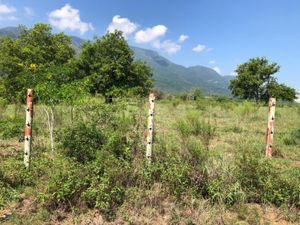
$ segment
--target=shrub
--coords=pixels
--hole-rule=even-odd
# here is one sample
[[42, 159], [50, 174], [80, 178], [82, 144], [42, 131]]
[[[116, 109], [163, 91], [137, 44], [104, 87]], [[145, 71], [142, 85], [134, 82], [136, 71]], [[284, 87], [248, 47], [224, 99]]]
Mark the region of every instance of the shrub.
[[180, 100], [177, 98], [175, 98], [171, 100], [172, 106], [176, 108], [180, 103]]
[[187, 92], [183, 92], [178, 95], [178, 96], [181, 100], [186, 101], [187, 101], [189, 97], [189, 93]]
[[40, 197], [46, 205], [51, 208], [62, 207], [68, 208], [76, 204], [80, 201], [81, 193], [88, 187], [90, 177], [88, 171], [85, 170], [83, 166], [79, 165], [70, 159], [58, 155], [53, 159], [52, 170], [50, 174], [49, 173], [48, 183], [45, 191], [39, 195]]
[[63, 152], [66, 156], [75, 158], [78, 162], [83, 163], [96, 159], [96, 152], [101, 149], [105, 142], [105, 138], [101, 130], [94, 125], [91, 125], [80, 123], [72, 127], [64, 130], [60, 133], [59, 138], [61, 146]]
[[186, 161], [180, 159], [175, 156], [169, 156], [166, 160], [165, 158], [164, 166], [161, 177], [163, 183], [167, 183], [168, 186], [171, 193], [176, 196], [179, 197], [183, 194], [188, 192], [190, 188], [190, 181], [189, 177], [190, 167]]
[[202, 110], [202, 111], [206, 109], [207, 109], [207, 108], [209, 105], [209, 101], [210, 100], [206, 99], [202, 98], [204, 99], [197, 99], [195, 102], [197, 111], [198, 110]]
[[262, 203], [269, 202], [275, 204], [276, 206], [280, 206], [284, 204], [295, 205], [299, 207], [300, 200], [299, 191], [300, 169], [294, 169], [290, 171], [285, 171], [280, 167], [275, 167], [269, 159], [265, 158], [260, 155], [259, 151], [250, 151], [244, 148], [242, 154], [238, 157], [237, 164], [238, 171], [237, 175], [240, 182], [242, 188], [246, 195], [246, 197], [249, 202]]
[[208, 196], [212, 202], [222, 203], [231, 206], [237, 202], [242, 201], [244, 198], [244, 194], [241, 189], [241, 185], [240, 185], [239, 181], [234, 181], [228, 182], [227, 178], [223, 176], [223, 178], [219, 177], [214, 179], [209, 179], [207, 185], [207, 194]]
[[21, 118], [15, 117], [17, 118], [12, 118], [5, 120], [1, 120], [0, 123], [0, 137], [7, 139], [21, 136], [23, 134], [25, 125], [25, 120]]
[[83, 193], [83, 197], [84, 199], [90, 207], [94, 207], [100, 209], [107, 217], [108, 218], [114, 217], [117, 207], [123, 203], [123, 200], [125, 191], [124, 186], [121, 185], [114, 182], [111, 177], [106, 174], [105, 174], [97, 179], [92, 179], [91, 184]]

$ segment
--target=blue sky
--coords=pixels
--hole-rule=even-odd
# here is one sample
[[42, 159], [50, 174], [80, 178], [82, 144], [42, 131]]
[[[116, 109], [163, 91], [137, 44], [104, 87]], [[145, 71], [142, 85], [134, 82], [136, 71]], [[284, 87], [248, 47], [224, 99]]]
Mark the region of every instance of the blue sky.
[[184, 0], [97, 0], [84, 0], [71, 1], [45, 0], [41, 1], [33, 0], [0, 0], [0, 27], [13, 26], [20, 24], [30, 26], [37, 22], [52, 23], [55, 32], [60, 31], [87, 39], [103, 35], [107, 30], [122, 29], [125, 33], [128, 42], [132, 45], [155, 50], [172, 61], [185, 66], [202, 65], [213, 68], [223, 75], [233, 74], [236, 67], [250, 58], [258, 56], [265, 56], [272, 62], [276, 62], [282, 67], [277, 76], [281, 82], [300, 90], [300, 0]]

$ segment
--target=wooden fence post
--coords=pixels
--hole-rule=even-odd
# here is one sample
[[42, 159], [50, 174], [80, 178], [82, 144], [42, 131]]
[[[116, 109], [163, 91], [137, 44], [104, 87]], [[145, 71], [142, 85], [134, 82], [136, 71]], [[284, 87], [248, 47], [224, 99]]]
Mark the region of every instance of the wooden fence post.
[[149, 162], [151, 162], [152, 154], [153, 135], [154, 129], [154, 103], [155, 97], [154, 93], [150, 93], [149, 96], [149, 105], [148, 120], [147, 141], [146, 154], [146, 158], [147, 158]]
[[266, 142], [267, 142], [266, 149], [266, 156], [268, 157], [272, 157], [273, 145], [274, 126], [275, 118], [275, 113], [276, 99], [274, 98], [270, 98], [269, 101], [268, 105], [269, 109], [268, 114], [268, 122]]
[[24, 154], [24, 163], [26, 168], [29, 168], [30, 164], [30, 154], [31, 150], [32, 134], [32, 130], [33, 112], [33, 91], [32, 89], [28, 89], [27, 91], [26, 102], [26, 116], [25, 131], [25, 135]]

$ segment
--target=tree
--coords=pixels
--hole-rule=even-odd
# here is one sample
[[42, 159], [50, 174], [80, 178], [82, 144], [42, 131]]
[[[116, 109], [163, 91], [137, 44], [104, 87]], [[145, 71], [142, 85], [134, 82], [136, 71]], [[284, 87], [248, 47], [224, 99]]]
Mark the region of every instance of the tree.
[[197, 100], [203, 98], [203, 91], [199, 88], [195, 88], [194, 90], [193, 88], [191, 95], [192, 93], [192, 96], [193, 100]]
[[4, 77], [5, 95], [10, 101], [15, 101], [23, 97], [26, 89], [29, 88], [33, 88], [37, 85], [51, 79], [58, 78], [62, 80], [65, 74], [53, 74], [52, 72], [58, 71], [60, 67], [64, 67], [64, 69], [69, 71], [73, 68], [72, 64], [75, 52], [71, 45], [71, 38], [62, 33], [54, 34], [51, 33], [52, 30], [50, 26], [46, 24], [37, 24], [29, 29], [23, 26], [19, 26], [19, 36], [16, 40], [9, 37], [0, 38], [0, 76]]
[[97, 93], [101, 93], [105, 98], [107, 103], [111, 101], [113, 97], [128, 93], [143, 94], [147, 93], [152, 87], [152, 79], [151, 81], [152, 74], [151, 69], [144, 63], [140, 61], [134, 61], [133, 53], [123, 36], [121, 31], [116, 31], [112, 33], [108, 33], [101, 38], [97, 38], [92, 42], [88, 42], [84, 44], [78, 61], [78, 67], [82, 75], [88, 77], [90, 81], [90, 92], [94, 94]]
[[267, 101], [271, 97], [275, 97], [284, 100], [292, 101], [292, 100], [296, 99], [296, 93], [295, 89], [294, 89], [282, 84], [279, 84], [274, 76], [274, 74], [278, 72], [280, 68], [278, 64], [276, 63], [269, 64], [268, 60], [264, 57], [260, 58], [259, 57], [251, 59], [247, 62], [238, 66], [236, 70], [237, 76], [235, 79], [231, 80], [229, 88], [230, 88], [232, 93], [235, 97], [239, 97], [245, 99], [253, 99], [257, 102], [261, 100]]

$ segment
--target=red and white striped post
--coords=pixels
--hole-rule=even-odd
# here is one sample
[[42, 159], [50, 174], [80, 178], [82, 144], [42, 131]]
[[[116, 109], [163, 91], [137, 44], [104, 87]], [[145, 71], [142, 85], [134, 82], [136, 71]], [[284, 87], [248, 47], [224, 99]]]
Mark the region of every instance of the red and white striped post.
[[274, 98], [270, 98], [269, 101], [268, 105], [269, 109], [268, 114], [268, 123], [267, 132], [266, 143], [267, 141], [266, 150], [266, 156], [268, 157], [272, 157], [273, 147], [273, 141], [274, 129], [275, 117], [275, 113], [276, 99]]
[[151, 162], [152, 154], [153, 135], [154, 129], [154, 103], [155, 97], [154, 93], [150, 93], [149, 96], [149, 105], [148, 120], [147, 141], [146, 154], [146, 158], [147, 158], [149, 162]]
[[26, 102], [26, 116], [25, 131], [25, 135], [24, 154], [24, 163], [26, 168], [29, 168], [30, 162], [31, 143], [32, 141], [32, 130], [33, 112], [33, 91], [32, 89], [28, 89], [27, 91]]

